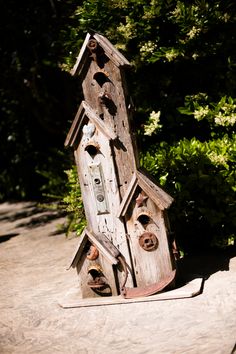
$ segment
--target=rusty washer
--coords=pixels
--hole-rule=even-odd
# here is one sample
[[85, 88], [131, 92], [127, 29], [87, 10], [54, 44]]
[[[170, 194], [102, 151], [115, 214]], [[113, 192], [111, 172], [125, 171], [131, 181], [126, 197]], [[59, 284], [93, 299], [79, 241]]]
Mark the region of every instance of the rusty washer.
[[139, 245], [146, 251], [152, 251], [157, 249], [159, 243], [157, 238], [153, 233], [149, 232], [144, 232], [139, 238]]
[[95, 52], [97, 49], [97, 45], [98, 47], [97, 41], [94, 39], [90, 39], [88, 42], [87, 46], [88, 48], [91, 52]]
[[98, 258], [99, 254], [99, 252], [97, 248], [93, 245], [91, 245], [89, 250], [87, 254], [87, 259], [92, 260], [96, 260]]

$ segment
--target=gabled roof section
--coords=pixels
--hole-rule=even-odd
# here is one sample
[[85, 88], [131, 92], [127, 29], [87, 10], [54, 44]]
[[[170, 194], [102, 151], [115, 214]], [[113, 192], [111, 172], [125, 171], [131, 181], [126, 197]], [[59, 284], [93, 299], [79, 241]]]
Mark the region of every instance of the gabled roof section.
[[115, 48], [109, 40], [102, 35], [97, 33], [93, 33], [93, 34], [88, 33], [83, 44], [74, 66], [71, 72], [72, 75], [76, 75], [74, 74], [80, 75], [83, 70], [86, 63], [86, 62], [91, 54], [88, 49], [87, 45], [90, 39], [94, 39], [98, 42], [99, 46], [103, 49], [108, 58], [118, 67], [127, 67], [131, 66], [131, 65], [127, 59]]
[[140, 169], [137, 170], [132, 179], [121, 203], [119, 208], [118, 217], [125, 216], [126, 213], [138, 185], [156, 205], [162, 210], [166, 209], [172, 204], [173, 198], [157, 185], [147, 173], [146, 171]]
[[81, 128], [83, 121], [85, 117], [84, 112], [84, 108], [82, 104], [83, 103], [81, 103], [72, 124], [70, 129], [67, 135], [64, 145], [66, 147], [73, 147], [75, 144], [75, 142]]
[[95, 125], [97, 129], [101, 131], [109, 140], [114, 140], [118, 137], [117, 136], [112, 130], [107, 127], [101, 119], [94, 111], [90, 106], [89, 104], [84, 101], [83, 100], [78, 110], [74, 120], [64, 143], [65, 147], [73, 147], [77, 143], [76, 141], [80, 131], [81, 130], [83, 126], [83, 122], [86, 116], [94, 125]]
[[80, 240], [77, 248], [70, 265], [68, 268], [69, 269], [70, 267], [75, 268], [80, 261], [85, 251], [86, 245], [89, 240], [94, 246], [96, 246], [99, 251], [107, 260], [109, 262], [112, 264], [116, 264], [118, 263], [118, 259], [117, 258], [120, 254], [119, 250], [115, 247], [111, 241], [103, 234], [101, 233], [95, 234], [86, 229], [85, 229], [81, 235], [79, 236]]
[[159, 187], [153, 179], [153, 177], [149, 175], [147, 171], [143, 169], [139, 169], [137, 172], [138, 183], [139, 185], [148, 196], [156, 203], [158, 207], [162, 210], [169, 208], [172, 203], [174, 200], [173, 198], [160, 187]]

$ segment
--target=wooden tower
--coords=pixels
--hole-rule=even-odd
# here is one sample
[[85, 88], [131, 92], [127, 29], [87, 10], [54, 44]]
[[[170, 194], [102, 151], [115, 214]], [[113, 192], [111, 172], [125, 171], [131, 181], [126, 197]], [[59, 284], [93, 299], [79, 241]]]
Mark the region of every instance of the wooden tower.
[[174, 241], [170, 237], [167, 215], [166, 211], [174, 200], [165, 192], [140, 168], [137, 153], [134, 134], [130, 126], [132, 111], [132, 104], [126, 87], [124, 71], [131, 65], [126, 58], [102, 35], [94, 33], [87, 35], [73, 70], [73, 75], [79, 75], [82, 83], [84, 98], [79, 108], [66, 139], [65, 146], [73, 147], [83, 199], [87, 222], [87, 226], [79, 240], [79, 244], [72, 261], [71, 266], [77, 269], [82, 298], [121, 295], [125, 298], [129, 298], [152, 295], [168, 287], [173, 287], [175, 276], [175, 264], [173, 248]]

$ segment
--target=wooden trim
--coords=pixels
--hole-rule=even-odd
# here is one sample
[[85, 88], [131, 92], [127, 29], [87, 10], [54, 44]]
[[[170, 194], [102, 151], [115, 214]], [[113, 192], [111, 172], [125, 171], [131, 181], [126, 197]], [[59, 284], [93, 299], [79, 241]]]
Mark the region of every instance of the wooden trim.
[[137, 187], [139, 185], [141, 188], [153, 201], [161, 210], [167, 209], [173, 202], [173, 198], [169, 195], [151, 180], [151, 177], [147, 175], [144, 170], [139, 169], [134, 175], [131, 181], [122, 201], [119, 208], [117, 216], [120, 217], [125, 215]]
[[73, 147], [74, 144], [80, 130], [83, 121], [84, 115], [83, 117], [84, 112], [84, 108], [82, 104], [83, 103], [81, 103], [74, 119], [68, 134], [67, 135], [64, 145], [66, 147]]
[[130, 62], [116, 49], [108, 39], [103, 36], [99, 34], [95, 33], [93, 36], [97, 41], [101, 47], [102, 47], [105, 52], [105, 53], [109, 58], [117, 67], [126, 66], [131, 66]]
[[109, 140], [114, 140], [118, 137], [117, 136], [112, 130], [110, 130], [93, 110], [90, 106], [89, 104], [84, 101], [82, 101], [75, 117], [71, 127], [64, 143], [65, 147], [72, 147], [75, 145], [76, 139], [82, 126], [83, 121], [85, 117], [85, 116], [95, 124], [96, 128], [102, 132]]
[[79, 237], [79, 243], [74, 254], [69, 266], [67, 269], [68, 271], [71, 267], [75, 268], [79, 262], [83, 254], [86, 244], [88, 240], [94, 245], [98, 248], [99, 252], [101, 252], [106, 259], [113, 265], [118, 264], [118, 261], [119, 262], [117, 258], [120, 254], [119, 250], [115, 247], [112, 243], [105, 235], [101, 233], [97, 234], [96, 235], [86, 229], [85, 229]]
[[87, 34], [80, 51], [75, 64], [71, 72], [72, 75], [80, 75], [89, 56], [89, 51], [87, 50], [87, 46], [88, 42], [91, 38], [95, 38], [99, 44], [103, 49], [108, 58], [118, 67], [130, 67], [131, 65], [129, 61], [116, 49], [108, 39], [101, 35], [97, 33], [92, 34], [88, 33]]
[[110, 140], [114, 140], [118, 137], [117, 136], [112, 130], [110, 130], [93, 110], [87, 102], [83, 101], [82, 102], [83, 108], [85, 109], [85, 113], [86, 113], [88, 117], [103, 134]]
[[98, 249], [111, 264], [118, 264], [119, 260], [115, 257], [119, 256], [120, 252], [104, 234], [100, 233], [95, 234], [87, 230], [86, 231], [86, 232], [90, 241], [95, 245]]
[[172, 290], [163, 292], [153, 295], [147, 297], [143, 297], [131, 299], [126, 299], [121, 296], [117, 296], [93, 298], [81, 298], [80, 292], [78, 288], [73, 288], [68, 291], [64, 297], [58, 304], [63, 308], [69, 308], [84, 307], [109, 305], [122, 304], [136, 303], [157, 301], [174, 300], [180, 299], [191, 298], [196, 296], [202, 293], [203, 289], [204, 279], [200, 277], [192, 280], [193, 281], [188, 282], [183, 286], [179, 288]]
[[87, 45], [89, 40], [91, 36], [88, 32], [84, 41], [78, 56], [75, 64], [72, 70], [71, 71], [71, 75], [80, 74], [81, 70], [82, 70], [87, 59], [86, 52]]
[[138, 184], [144, 191], [154, 202], [161, 210], [167, 209], [172, 203], [174, 199], [155, 183], [153, 182], [151, 177], [148, 175], [146, 171], [140, 169], [140, 170], [137, 171]]
[[79, 243], [74, 254], [71, 262], [68, 268], [67, 269], [68, 271], [71, 267], [74, 268], [75, 268], [80, 260], [81, 257], [84, 251], [85, 246], [88, 240], [88, 236], [86, 231], [85, 229], [79, 237]]
[[119, 208], [118, 212], [117, 217], [125, 216], [126, 213], [133, 196], [134, 193], [137, 187], [137, 178], [136, 174], [134, 174], [132, 179], [130, 183], [122, 201]]

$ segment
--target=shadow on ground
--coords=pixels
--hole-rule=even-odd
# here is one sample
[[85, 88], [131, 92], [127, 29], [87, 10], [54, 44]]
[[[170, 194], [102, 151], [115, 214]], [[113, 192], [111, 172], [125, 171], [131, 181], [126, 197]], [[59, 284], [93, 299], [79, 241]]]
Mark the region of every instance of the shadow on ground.
[[[21, 209], [8, 209], [1, 211], [0, 216], [0, 222], [5, 223], [9, 223], [14, 228], [13, 232], [6, 232], [3, 234], [0, 233], [0, 243], [10, 240], [12, 238], [21, 234], [21, 228], [27, 229], [31, 229], [43, 226], [52, 221], [68, 215], [64, 210], [57, 209], [53, 209], [49, 207], [45, 206], [41, 206], [36, 203], [32, 202], [31, 204], [30, 202], [22, 205]], [[65, 228], [59, 226], [58, 230], [55, 230], [51, 236], [54, 236], [65, 232]]]
[[19, 233], [7, 233], [9, 234], [0, 235], [0, 243], [7, 241], [12, 238], [19, 235]]
[[[60, 218], [66, 215], [67, 214], [63, 211], [47, 211], [47, 213], [42, 215], [35, 216], [35, 213], [34, 216], [28, 221], [19, 223], [18, 225], [17, 223], [17, 227], [22, 227], [33, 228], [37, 227], [42, 226], [55, 219]], [[44, 211], [45, 213], [45, 210]]]
[[186, 277], [191, 280], [199, 276], [203, 277], [204, 279], [208, 279], [211, 275], [219, 271], [229, 271], [229, 267], [230, 259], [236, 256], [236, 246], [230, 246], [225, 249], [210, 249], [200, 252], [197, 254], [193, 254], [185, 257], [179, 260], [177, 264], [179, 277], [181, 279]]

